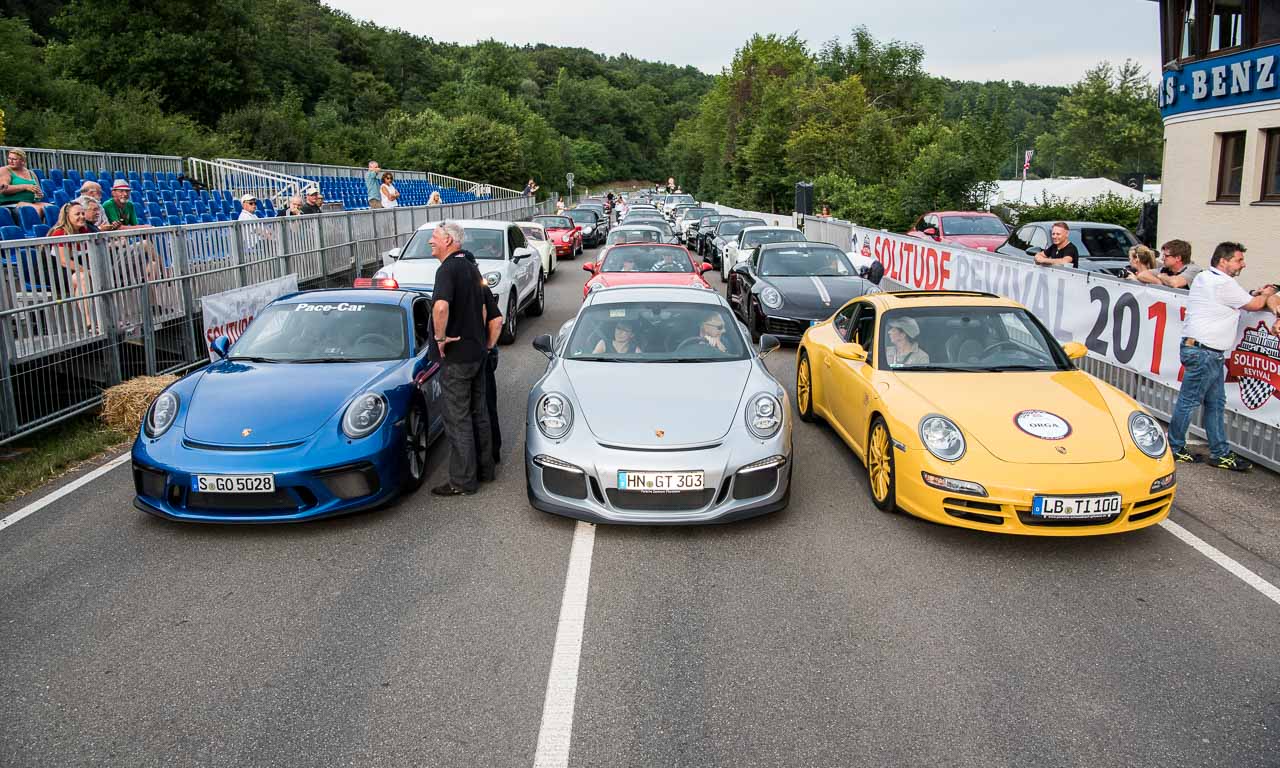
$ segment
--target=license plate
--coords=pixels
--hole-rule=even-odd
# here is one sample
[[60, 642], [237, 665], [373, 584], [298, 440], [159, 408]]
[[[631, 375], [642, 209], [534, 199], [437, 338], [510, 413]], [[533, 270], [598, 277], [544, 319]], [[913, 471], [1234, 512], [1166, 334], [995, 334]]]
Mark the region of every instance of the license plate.
[[1045, 518], [1091, 518], [1117, 516], [1121, 510], [1121, 496], [1117, 494], [1075, 497], [1067, 496], [1039, 496], [1033, 496], [1032, 515]]
[[205, 493], [275, 493], [274, 475], [265, 474], [263, 475], [193, 475], [191, 479], [191, 491]]
[[700, 470], [693, 471], [660, 472], [619, 470], [617, 477], [617, 486], [619, 490], [659, 493], [672, 493], [684, 491], [702, 490], [704, 486], [704, 472]]

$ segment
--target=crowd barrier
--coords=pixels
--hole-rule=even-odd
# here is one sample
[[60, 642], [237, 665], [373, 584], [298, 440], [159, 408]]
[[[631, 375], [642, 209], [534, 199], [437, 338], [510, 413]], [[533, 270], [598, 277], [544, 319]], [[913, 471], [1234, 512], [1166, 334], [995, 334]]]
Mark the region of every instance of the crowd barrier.
[[517, 220], [554, 209], [554, 201], [533, 206], [527, 197], [447, 205], [337, 212], [308, 216], [134, 229], [119, 232], [0, 242], [0, 444], [99, 406], [103, 389], [137, 375], [184, 372], [207, 362], [208, 339], [203, 328], [201, 298], [296, 273], [300, 288], [342, 287], [382, 265], [382, 252], [404, 245], [419, 224], [444, 218]]
[[[142, 173], [171, 172], [177, 174], [184, 173], [183, 157], [173, 156], [67, 150], [23, 147], [27, 157], [27, 167], [45, 170], [52, 168], [95, 174], [102, 170]], [[7, 153], [9, 149], [16, 149], [20, 147], [0, 146], [0, 153]]]
[[702, 205], [712, 208], [719, 214], [723, 215], [750, 218], [759, 218], [763, 220], [770, 226], [794, 226], [794, 214], [768, 213], [738, 209], [716, 203], [702, 203]]
[[[884, 265], [886, 282], [905, 288], [984, 291], [1016, 300], [1029, 308], [1060, 341], [1081, 341], [1090, 351], [1080, 368], [1132, 395], [1154, 413], [1168, 420], [1172, 414], [1182, 376], [1179, 356], [1188, 292], [1068, 268], [1039, 266], [1027, 259], [867, 229], [839, 220], [804, 217], [807, 237], [877, 258]], [[1228, 360], [1226, 429], [1233, 450], [1280, 472], [1280, 340], [1270, 329], [1276, 318], [1269, 312], [1243, 314]], [[1197, 413], [1193, 433], [1204, 436]]]

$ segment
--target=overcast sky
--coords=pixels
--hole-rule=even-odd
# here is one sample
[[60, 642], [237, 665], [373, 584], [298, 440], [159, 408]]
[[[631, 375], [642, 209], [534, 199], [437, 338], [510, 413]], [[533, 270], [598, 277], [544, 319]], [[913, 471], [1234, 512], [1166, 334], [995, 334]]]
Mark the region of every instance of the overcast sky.
[[490, 38], [517, 45], [538, 43], [585, 48], [608, 55], [626, 53], [638, 58], [696, 67], [715, 74], [731, 62], [734, 52], [754, 33], [798, 34], [814, 48], [836, 35], [848, 40], [849, 30], [862, 23], [879, 39], [896, 39], [924, 46], [926, 70], [952, 79], [1009, 80], [1065, 85], [1078, 81], [1086, 69], [1105, 59], [1117, 64], [1129, 58], [1139, 61], [1154, 78], [1159, 68], [1157, 3], [1146, 0], [1076, 0], [1066, 3], [1043, 0], [880, 0], [775, 0], [768, 2], [613, 0], [606, 2], [494, 2], [490, 0], [448, 0], [428, 3], [399, 0], [323, 0], [327, 4], [359, 18], [443, 41], [469, 43]]

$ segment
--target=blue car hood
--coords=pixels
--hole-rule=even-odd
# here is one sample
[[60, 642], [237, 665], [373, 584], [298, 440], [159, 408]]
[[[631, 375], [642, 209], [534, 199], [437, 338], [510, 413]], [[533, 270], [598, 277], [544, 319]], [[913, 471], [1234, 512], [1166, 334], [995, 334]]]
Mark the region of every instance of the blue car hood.
[[257, 363], [225, 361], [206, 368], [192, 393], [185, 421], [185, 434], [188, 439], [205, 443], [227, 445], [261, 445], [301, 441], [318, 430], [353, 397], [366, 389], [399, 362], [308, 364]]

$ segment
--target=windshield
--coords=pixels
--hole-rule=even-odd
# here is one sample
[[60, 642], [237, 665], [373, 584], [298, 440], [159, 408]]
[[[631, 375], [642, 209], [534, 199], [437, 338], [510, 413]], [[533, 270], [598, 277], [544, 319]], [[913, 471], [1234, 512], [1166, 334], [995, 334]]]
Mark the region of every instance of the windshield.
[[743, 247], [750, 249], [765, 243], [784, 242], [805, 242], [804, 234], [798, 230], [782, 229], [771, 229], [743, 234]]
[[890, 369], [932, 371], [1069, 370], [1073, 367], [1060, 346], [1036, 319], [1023, 308], [957, 306], [890, 310], [883, 316], [879, 341], [881, 361]]
[[598, 216], [596, 212], [584, 209], [575, 209], [567, 212], [567, 215], [573, 219], [577, 224], [594, 224], [598, 220]]
[[1119, 228], [1084, 228], [1070, 230], [1069, 240], [1076, 245], [1080, 256], [1098, 259], [1102, 258], [1127, 259], [1129, 248], [1137, 244], [1136, 239], [1131, 236], [1127, 230]]
[[576, 322], [568, 346], [568, 359], [631, 363], [716, 362], [746, 359], [750, 352], [729, 311], [717, 305], [681, 302], [645, 302], [641, 303], [604, 303], [585, 308]]
[[547, 229], [570, 229], [574, 227], [574, 223], [568, 217], [560, 216], [540, 216], [532, 219]]
[[691, 194], [676, 194], [674, 195], [670, 195], [667, 199], [668, 205], [693, 204], [695, 201]]
[[543, 228], [521, 225], [520, 228], [527, 238], [534, 241], [544, 241], [546, 238], [542, 229]]
[[1003, 224], [998, 218], [991, 216], [946, 216], [942, 218], [943, 229], [946, 235], [972, 235], [1007, 236], [1008, 232]]
[[251, 359], [260, 362], [361, 362], [400, 359], [407, 356], [406, 324], [403, 310], [396, 305], [318, 300], [314, 302], [295, 302], [270, 305], [255, 319], [233, 347], [228, 360]]
[[692, 208], [684, 211], [682, 215], [684, 219], [688, 220], [691, 219], [700, 219], [712, 212], [711, 209], [703, 208]]
[[612, 230], [607, 238], [607, 245], [623, 243], [662, 242], [662, 233], [651, 227], [635, 228], [621, 228]]
[[692, 273], [694, 269], [684, 248], [665, 246], [638, 246], [621, 246], [610, 249], [601, 267], [601, 272], [661, 272]]
[[[501, 260], [505, 258], [505, 230], [477, 229], [465, 228], [462, 247], [470, 252], [478, 259]], [[400, 260], [429, 259], [436, 258], [431, 254], [430, 240], [434, 232], [434, 228], [418, 230], [401, 252]]]
[[856, 274], [845, 254], [835, 247], [821, 248], [779, 248], [762, 249], [759, 257], [760, 263], [759, 272], [762, 277], [814, 276], [850, 276]]
[[723, 217], [719, 215], [708, 215], [702, 217], [699, 222], [699, 228], [713, 228]]
[[738, 234], [743, 229], [749, 226], [755, 226], [764, 224], [763, 220], [734, 220], [730, 221], [722, 221], [717, 226], [717, 234], [724, 236], [733, 236]]

